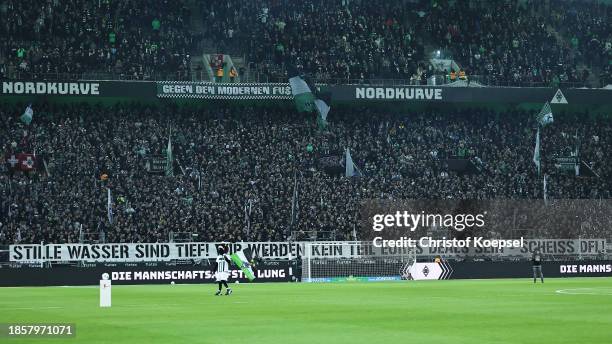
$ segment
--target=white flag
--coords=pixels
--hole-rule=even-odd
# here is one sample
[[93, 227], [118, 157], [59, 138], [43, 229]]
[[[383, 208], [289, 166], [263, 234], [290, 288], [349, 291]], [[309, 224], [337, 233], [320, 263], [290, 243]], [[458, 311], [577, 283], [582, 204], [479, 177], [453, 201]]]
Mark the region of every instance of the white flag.
[[540, 145], [540, 128], [538, 128], [536, 136], [535, 148], [534, 149], [533, 161], [536, 166], [539, 175], [541, 171]]
[[545, 126], [554, 122], [553, 114], [549, 103], [547, 102], [546, 102], [540, 112], [538, 113], [537, 118], [539, 125], [544, 126]]
[[549, 204], [547, 202], [548, 199], [547, 194], [547, 176], [545, 173], [543, 180], [543, 197], [545, 204]]
[[350, 153], [349, 149], [347, 147], [345, 154], [345, 176], [347, 177], [362, 176], [361, 172], [359, 170], [353, 160]]
[[112, 200], [111, 192], [110, 188], [107, 188], [107, 214], [110, 225], [111, 224], [113, 223], [113, 219]]
[[25, 110], [21, 117], [20, 118], [22, 122], [28, 125], [30, 124], [33, 118], [33, 110], [30, 104]]

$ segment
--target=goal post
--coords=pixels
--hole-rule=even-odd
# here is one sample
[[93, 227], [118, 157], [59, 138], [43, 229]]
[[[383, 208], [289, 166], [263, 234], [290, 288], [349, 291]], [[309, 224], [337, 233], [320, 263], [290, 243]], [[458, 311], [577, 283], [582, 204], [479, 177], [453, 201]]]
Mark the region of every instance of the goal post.
[[304, 243], [302, 259], [302, 282], [334, 282], [357, 281], [381, 281], [400, 280], [406, 277], [406, 267], [415, 261], [416, 255], [414, 248], [382, 248], [374, 247], [371, 242], [311, 242]]

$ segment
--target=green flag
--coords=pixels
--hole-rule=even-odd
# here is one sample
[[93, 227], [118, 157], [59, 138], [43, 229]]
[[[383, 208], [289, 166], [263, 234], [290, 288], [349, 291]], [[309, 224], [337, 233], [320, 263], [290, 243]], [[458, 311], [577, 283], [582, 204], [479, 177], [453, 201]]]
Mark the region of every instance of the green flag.
[[309, 87], [305, 81], [299, 76], [296, 76], [289, 79], [289, 81], [296, 106], [298, 112], [312, 112], [314, 109], [314, 103], [315, 99], [314, 95]]
[[323, 129], [327, 126], [327, 117], [330, 110], [330, 107], [326, 101], [317, 97], [307, 83], [301, 76], [297, 75], [290, 78], [289, 81], [296, 106], [298, 112], [317, 112], [317, 122], [320, 128]]
[[238, 251], [230, 255], [233, 262], [242, 270], [245, 275], [250, 281], [254, 281], [255, 277], [250, 261], [250, 249], [243, 249], [245, 250]]

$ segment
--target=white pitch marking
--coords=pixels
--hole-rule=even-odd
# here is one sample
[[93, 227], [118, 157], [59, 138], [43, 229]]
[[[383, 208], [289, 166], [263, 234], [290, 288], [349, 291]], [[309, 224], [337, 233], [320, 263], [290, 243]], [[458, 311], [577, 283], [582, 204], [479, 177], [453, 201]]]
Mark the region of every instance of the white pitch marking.
[[[126, 308], [157, 307], [164, 307], [168, 306], [169, 307], [184, 306], [184, 304], [178, 304], [175, 303], [171, 304], [127, 304], [123, 305], [121, 304], [112, 306], [115, 308]], [[0, 309], [5, 310], [29, 310], [52, 309], [67, 309], [71, 307], [53, 306], [39, 306], [37, 307], [8, 307], [6, 308], [0, 307]]]
[[170, 307], [179, 306], [185, 306], [185, 304], [178, 304], [175, 303], [171, 304], [130, 304], [122, 305], [120, 304], [112, 307], [122, 308], [125, 307], [125, 308], [144, 307], [157, 307], [172, 306]]
[[65, 307], [55, 306], [39, 306], [37, 307], [22, 307], [10, 308], [6, 308], [4, 309], [21, 310], [28, 310], [47, 309], [62, 309]]
[[560, 294], [573, 295], [587, 295], [608, 296], [612, 296], [612, 288], [575, 288], [571, 289], [564, 289], [556, 290], [556, 293]]

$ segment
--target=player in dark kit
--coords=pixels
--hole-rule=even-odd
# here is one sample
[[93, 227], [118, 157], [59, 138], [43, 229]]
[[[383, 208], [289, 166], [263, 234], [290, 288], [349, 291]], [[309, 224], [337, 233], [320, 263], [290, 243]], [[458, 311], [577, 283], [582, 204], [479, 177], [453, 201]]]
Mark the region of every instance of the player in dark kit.
[[533, 254], [532, 258], [533, 280], [535, 284], [537, 281], [538, 274], [541, 280], [541, 283], [544, 283], [544, 279], [542, 269], [542, 257], [538, 249], [536, 249]]
[[223, 285], [227, 289], [225, 295], [229, 295], [232, 293], [232, 289], [228, 287], [227, 281], [229, 277], [230, 270], [229, 268], [231, 261], [227, 253], [229, 250], [229, 245], [221, 245], [217, 247], [218, 255], [216, 259], [216, 263], [213, 272], [216, 280], [218, 284], [218, 291], [214, 294], [217, 296], [221, 295]]

